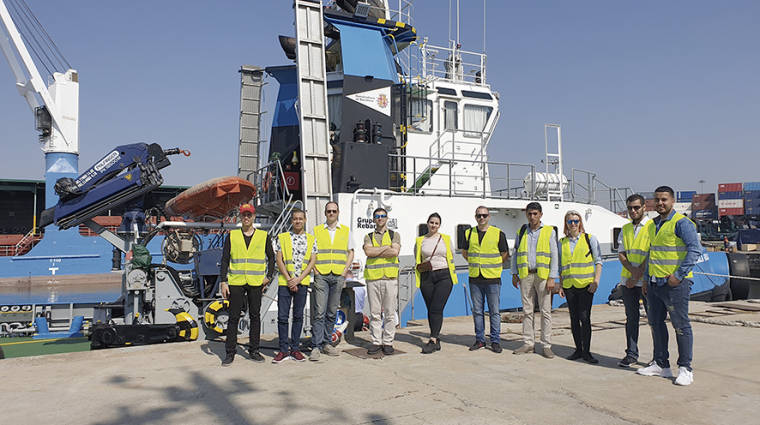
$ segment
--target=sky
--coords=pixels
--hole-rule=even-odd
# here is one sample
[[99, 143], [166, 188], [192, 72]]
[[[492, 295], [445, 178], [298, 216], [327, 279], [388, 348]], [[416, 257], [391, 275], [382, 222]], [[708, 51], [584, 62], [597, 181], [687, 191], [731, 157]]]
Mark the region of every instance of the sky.
[[[489, 158], [495, 161], [539, 164], [544, 156], [544, 123], [559, 123], [562, 127], [564, 168], [593, 169], [606, 184], [645, 192], [665, 183], [678, 190], [716, 191], [719, 182], [759, 181], [760, 57], [758, 53], [760, 2], [737, 0], [722, 2], [695, 0], [649, 1], [491, 1], [487, 1], [486, 40], [489, 85], [500, 94], [502, 116], [489, 146]], [[80, 77], [80, 170], [86, 169], [116, 145], [153, 141], [167, 148], [177, 146], [192, 151], [191, 158], [172, 157], [173, 165], [162, 171], [168, 185], [192, 185], [211, 178], [236, 174], [239, 115], [239, 67], [244, 64], [264, 66], [290, 64], [279, 47], [277, 35], [294, 35], [292, 1], [213, 1], [184, 0], [109, 2], [82, 0], [73, 3], [25, 0]], [[42, 179], [45, 159], [40, 151], [31, 111], [15, 88], [15, 80], [4, 58], [0, 58], [0, 178]], [[418, 0], [414, 2], [413, 26], [434, 45], [447, 45], [449, 0]], [[461, 0], [460, 30], [463, 49], [477, 51], [483, 48], [483, 0]], [[265, 96], [267, 106], [275, 98], [277, 83], [269, 78]]]

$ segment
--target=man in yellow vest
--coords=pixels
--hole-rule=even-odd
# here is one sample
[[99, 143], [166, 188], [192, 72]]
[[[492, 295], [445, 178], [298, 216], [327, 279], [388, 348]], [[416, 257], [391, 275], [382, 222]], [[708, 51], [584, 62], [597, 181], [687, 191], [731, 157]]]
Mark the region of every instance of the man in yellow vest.
[[225, 345], [226, 355], [221, 366], [229, 366], [233, 362], [236, 351], [238, 328], [242, 306], [247, 299], [250, 324], [249, 329], [249, 354], [251, 359], [257, 362], [263, 362], [265, 358], [259, 353], [260, 335], [260, 315], [262, 291], [271, 282], [275, 269], [275, 258], [270, 238], [266, 231], [253, 228], [254, 208], [249, 204], [243, 204], [239, 209], [242, 228], [231, 231], [225, 240], [220, 268], [221, 283], [220, 288], [222, 296], [229, 301], [229, 319], [225, 333], [226, 337]]
[[[313, 235], [306, 233], [306, 213], [302, 210], [295, 208], [291, 211], [291, 221], [292, 231], [280, 233], [274, 243], [274, 247], [279, 272], [278, 281], [278, 329], [279, 351], [273, 359], [273, 363], [277, 364], [290, 359], [301, 362], [307, 360], [299, 348], [303, 324], [304, 309], [310, 283], [310, 274], [316, 262], [318, 246]], [[290, 340], [288, 337], [289, 321], [292, 306], [292, 323], [290, 327]]]
[[338, 221], [339, 215], [339, 207], [337, 202], [331, 201], [325, 205], [325, 214], [326, 220], [324, 224], [315, 226], [314, 233], [319, 250], [317, 255], [315, 269], [315, 280], [312, 286], [312, 298], [314, 311], [312, 329], [313, 349], [309, 357], [310, 361], [319, 361], [320, 351], [330, 356], [340, 355], [338, 349], [332, 346], [330, 342], [343, 287], [354, 256], [352, 237], [349, 227], [341, 225]]
[[382, 351], [386, 356], [394, 353], [393, 343], [397, 321], [398, 299], [398, 256], [400, 249], [400, 235], [387, 228], [388, 214], [384, 208], [378, 208], [373, 211], [374, 230], [364, 237], [363, 249], [367, 257], [364, 273], [370, 312], [370, 331], [372, 346], [367, 350], [370, 356]]
[[675, 381], [676, 385], [690, 385], [693, 381], [693, 372], [691, 366], [693, 343], [693, 336], [688, 313], [690, 290], [693, 280], [692, 270], [703, 251], [698, 238], [695, 224], [685, 216], [673, 210], [674, 198], [674, 190], [667, 186], [660, 186], [655, 191], [655, 209], [659, 215], [648, 228], [650, 233], [650, 246], [648, 262], [648, 281], [642, 288], [647, 295], [648, 305], [648, 318], [652, 331], [654, 350], [654, 360], [649, 366], [637, 370], [638, 375], [672, 377], [669, 361], [668, 344], [668, 330], [664, 321], [668, 314], [675, 331], [679, 354], [678, 358], [679, 374]]
[[640, 194], [633, 194], [627, 198], [626, 202], [628, 215], [632, 221], [624, 225], [618, 237], [618, 256], [622, 266], [620, 284], [626, 316], [626, 338], [627, 346], [624, 357], [617, 363], [621, 367], [629, 367], [637, 362], [639, 357], [638, 344], [640, 313], [640, 302], [643, 298], [642, 287], [646, 280], [645, 272], [650, 243], [649, 232], [646, 226], [652, 222], [645, 214], [645, 200]]
[[553, 226], [546, 226], [541, 222], [542, 214], [542, 205], [537, 202], [531, 202], [526, 207], [527, 225], [523, 225], [516, 235], [514, 253], [511, 259], [512, 282], [516, 289], [519, 285], [523, 308], [523, 345], [512, 353], [517, 354], [533, 353], [535, 340], [534, 321], [534, 304], [537, 296], [541, 317], [541, 329], [542, 355], [547, 358], [554, 358], [551, 346], [552, 318], [551, 313], [552, 305], [552, 294], [555, 287], [555, 280], [559, 278], [558, 267], [557, 233]]
[[503, 232], [498, 228], [489, 224], [491, 214], [486, 206], [479, 206], [474, 213], [478, 225], [464, 232], [469, 248], [461, 253], [469, 264], [469, 281], [476, 340], [469, 350], [473, 351], [485, 347], [485, 329], [484, 306], [487, 301], [490, 317], [490, 339], [492, 351], [496, 353], [502, 353], [500, 342], [500, 329], [501, 317], [499, 308], [500, 299], [501, 276], [503, 269], [503, 265], [509, 255], [507, 241]]

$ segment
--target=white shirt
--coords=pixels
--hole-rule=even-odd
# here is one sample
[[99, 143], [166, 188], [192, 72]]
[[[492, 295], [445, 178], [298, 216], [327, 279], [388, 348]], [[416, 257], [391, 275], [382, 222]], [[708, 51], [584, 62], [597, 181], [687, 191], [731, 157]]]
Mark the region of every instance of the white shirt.
[[[330, 234], [331, 244], [334, 242], [334, 238], [337, 230], [338, 229], [342, 227], [340, 223], [336, 223], [336, 224], [335, 228], [331, 228], [326, 224], [328, 223], [324, 223], [323, 228], [328, 230], [329, 234]], [[348, 250], [354, 250], [354, 244], [351, 231], [349, 227], [348, 242]]]
[[[638, 236], [639, 231], [647, 224], [650, 218], [645, 215], [638, 225], [634, 225], [634, 238]], [[626, 252], [623, 240], [623, 234], [622, 229], [618, 236], [618, 253], [624, 253]], [[636, 284], [637, 288], [643, 286], [644, 280], [647, 276], [642, 275], [642, 277]], [[626, 280], [621, 275], [621, 280], [620, 284], [625, 286]]]

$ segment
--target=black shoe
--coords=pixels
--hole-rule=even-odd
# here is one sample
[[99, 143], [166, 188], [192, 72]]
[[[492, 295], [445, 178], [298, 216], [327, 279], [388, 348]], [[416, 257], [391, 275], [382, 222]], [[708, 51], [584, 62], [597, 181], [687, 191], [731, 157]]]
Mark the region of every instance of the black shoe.
[[381, 351], [382, 347], [381, 345], [374, 345], [374, 344], [367, 350], [367, 354], [369, 355], [373, 355], [378, 353]]
[[491, 346], [492, 351], [496, 353], [500, 353], [502, 352], [502, 348], [499, 343], [495, 342], [494, 341]]
[[249, 355], [251, 360], [257, 362], [264, 362], [265, 360], [258, 350], [254, 350], [256, 351], [249, 351]]
[[394, 354], [395, 350], [394, 349], [391, 345], [383, 345], [382, 348], [384, 355], [390, 355]]
[[428, 354], [432, 353], [437, 350], [436, 349], [436, 343], [435, 343], [431, 340], [430, 340], [423, 346], [422, 351], [423, 354]]
[[583, 355], [581, 351], [577, 350], [567, 357], [567, 360], [575, 360], [580, 359]]
[[226, 354], [226, 356], [222, 361], [221, 366], [226, 367], [230, 366], [233, 362], [235, 355], [234, 353], [230, 354]]
[[436, 339], [435, 346], [435, 351], [440, 351], [441, 349], [440, 339], [438, 339], [437, 341]]
[[630, 367], [635, 364], [637, 363], [637, 359], [629, 355], [627, 355], [617, 363], [621, 367]]
[[476, 341], [469, 349], [469, 351], [474, 351], [479, 349], [485, 347], [485, 343], [480, 341]]
[[598, 359], [594, 358], [590, 353], [584, 353], [582, 357], [584, 361], [585, 361], [591, 364], [596, 364], [599, 362]]

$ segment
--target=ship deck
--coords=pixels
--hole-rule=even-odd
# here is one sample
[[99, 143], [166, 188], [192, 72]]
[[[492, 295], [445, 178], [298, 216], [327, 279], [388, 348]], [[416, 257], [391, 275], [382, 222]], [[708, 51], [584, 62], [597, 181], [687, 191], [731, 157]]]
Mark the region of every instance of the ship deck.
[[[694, 336], [694, 385], [680, 388], [669, 379], [639, 376], [616, 365], [624, 350], [624, 308], [606, 305], [594, 306], [592, 316], [594, 327], [592, 351], [600, 361], [597, 366], [561, 358], [571, 353], [572, 340], [566, 308], [555, 310], [553, 339], [556, 358], [549, 360], [536, 354], [516, 356], [509, 351], [520, 345], [520, 323], [502, 323], [503, 354], [484, 349], [471, 353], [466, 349], [473, 342], [471, 317], [445, 318], [441, 351], [430, 355], [419, 354], [421, 345], [426, 341], [427, 327], [424, 322], [398, 330], [395, 347], [405, 352], [380, 359], [363, 359], [344, 352], [337, 358], [322, 356], [322, 362], [270, 364], [272, 350], [263, 350], [268, 363], [256, 364], [239, 354], [230, 368], [219, 367], [223, 343], [203, 341], [7, 359], [1, 360], [3, 423], [145, 424], [150, 423], [307, 423], [458, 424], [462, 423], [545, 424], [738, 424], [752, 422], [760, 395], [759, 328], [710, 323], [737, 321], [760, 322], [760, 304], [741, 302], [720, 305], [691, 302]], [[649, 360], [652, 350], [650, 331], [642, 319], [640, 342], [643, 362]], [[675, 366], [676, 347], [672, 329], [669, 325], [671, 362]], [[359, 340], [367, 344], [368, 333], [356, 333]], [[274, 345], [273, 336], [263, 338], [263, 344]], [[343, 342], [339, 347], [345, 350], [355, 348]]]

